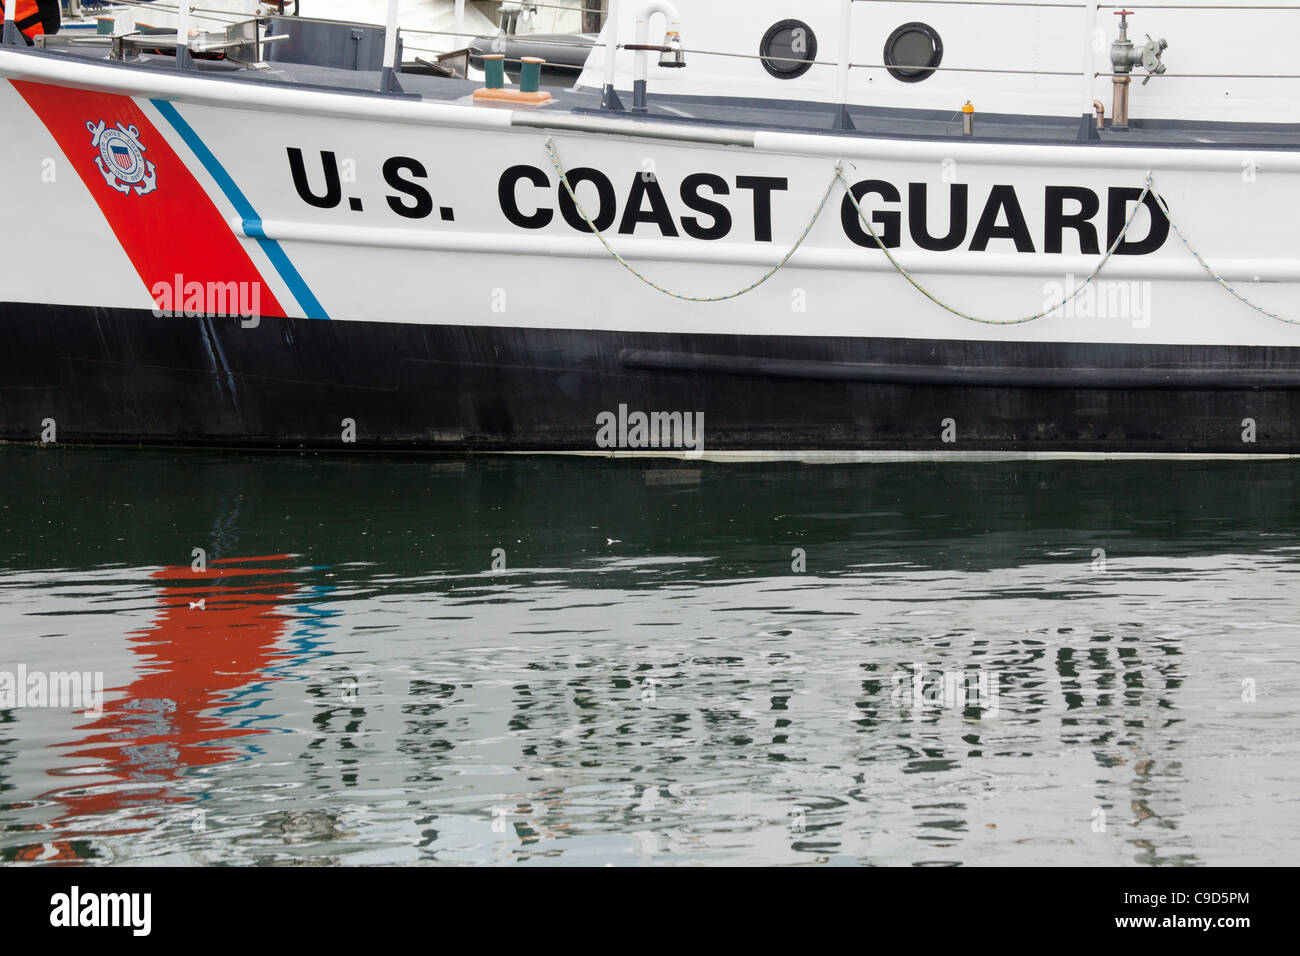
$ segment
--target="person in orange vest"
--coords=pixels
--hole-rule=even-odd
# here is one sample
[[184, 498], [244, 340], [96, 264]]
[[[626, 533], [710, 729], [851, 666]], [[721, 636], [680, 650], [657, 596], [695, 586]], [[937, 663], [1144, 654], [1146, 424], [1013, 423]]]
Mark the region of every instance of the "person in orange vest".
[[4, 14], [6, 2], [16, 2], [14, 13], [15, 26], [22, 33], [28, 45], [32, 45], [34, 36], [55, 34], [61, 26], [61, 7], [60, 0], [0, 0], [0, 15]]

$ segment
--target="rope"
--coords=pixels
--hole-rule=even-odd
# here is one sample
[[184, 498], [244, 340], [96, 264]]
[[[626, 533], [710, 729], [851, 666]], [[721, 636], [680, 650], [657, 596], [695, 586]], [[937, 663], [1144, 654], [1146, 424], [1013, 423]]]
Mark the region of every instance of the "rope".
[[1146, 182], [1138, 199], [1123, 228], [1091, 274], [1067, 296], [1060, 302], [1035, 314], [1019, 318], [1003, 320], [985, 319], [967, 314], [946, 304], [918, 283], [908, 270], [900, 264], [876, 233], [861, 207], [849, 184], [837, 167], [837, 176], [846, 188], [848, 197], [864, 226], [898, 273], [925, 297], [951, 314], [978, 323], [992, 325], [1006, 325], [1021, 324], [1036, 320], [1059, 310], [1076, 297], [1093, 281], [1125, 238], [1136, 216], [1137, 211], [1142, 207], [1148, 194], [1152, 189], [1152, 173], [1148, 171]]
[[584, 221], [611, 256], [633, 275], [657, 291], [683, 301], [703, 303], [719, 302], [740, 297], [764, 284], [786, 265], [802, 245], [823, 213], [836, 184], [841, 183], [859, 219], [895, 270], [926, 298], [949, 313], [976, 323], [1001, 326], [1028, 323], [1056, 312], [1082, 293], [1099, 274], [1125, 239], [1148, 195], [1153, 196], [1158, 207], [1185, 247], [1211, 278], [1240, 301], [1265, 315], [1288, 324], [1300, 325], [1300, 321], [1285, 318], [1250, 301], [1219, 275], [1190, 244], [1170, 214], [1168, 206], [1154, 189], [1153, 173], [1149, 170], [1141, 193], [1121, 230], [1093, 271], [1062, 300], [1048, 308], [1028, 316], [1011, 319], [989, 319], [967, 314], [945, 303], [920, 284], [915, 278], [894, 256], [875, 231], [843, 173], [843, 160], [837, 162], [833, 177], [808, 224], [785, 256], [757, 281], [736, 292], [725, 295], [706, 297], [686, 296], [664, 288], [642, 274], [616, 251], [588, 215], [571, 185], [552, 138], [547, 138], [545, 145], [563, 186]]
[[630, 273], [655, 290], [678, 300], [701, 303], [719, 302], [737, 298], [760, 287], [785, 266], [801, 246], [822, 214], [836, 184], [842, 180], [841, 168], [838, 164], [819, 205], [805, 229], [784, 257], [757, 281], [736, 292], [724, 295], [707, 297], [692, 297], [673, 292], [659, 285], [638, 271], [613, 248], [588, 215], [572, 188], [554, 145], [553, 139], [548, 138], [545, 144], [555, 168], [567, 193], [585, 222], [607, 251]]
[[1210, 266], [1190, 244], [1178, 226], [1171, 217], [1168, 209], [1162, 198], [1157, 194], [1155, 198], [1171, 227], [1182, 242], [1187, 250], [1196, 260], [1211, 278], [1236, 298], [1253, 309], [1269, 317], [1288, 324], [1300, 325], [1300, 321], [1289, 319], [1267, 310], [1251, 301], [1241, 294], [1217, 273]]

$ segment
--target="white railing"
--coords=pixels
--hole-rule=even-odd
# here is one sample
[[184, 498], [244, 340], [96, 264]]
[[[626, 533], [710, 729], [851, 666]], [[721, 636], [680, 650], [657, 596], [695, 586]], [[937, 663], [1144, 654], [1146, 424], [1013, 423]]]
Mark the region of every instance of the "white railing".
[[179, 21], [177, 31], [177, 47], [176, 54], [178, 67], [183, 69], [189, 67], [189, 36], [191, 28], [191, 5], [189, 0], [180, 0], [179, 9]]
[[386, 29], [381, 87], [385, 92], [392, 91], [396, 83], [396, 75], [400, 73], [401, 65], [398, 61], [398, 14], [399, 0], [388, 0]]
[[0, 30], [0, 43], [6, 44], [21, 43], [21, 39], [17, 37], [17, 29], [15, 19], [16, 2], [5, 3], [3, 26]]
[[[1092, 44], [1100, 11], [1129, 8], [1141, 11], [1175, 10], [1194, 11], [1300, 11], [1300, 3], [1223, 3], [1135, 2], [1127, 4], [1089, 0], [1050, 2], [1046, 0], [880, 0], [880, 2], [972, 7], [1029, 8], [1081, 11], [1084, 63], [1079, 70], [1055, 70], [935, 65], [928, 71], [1049, 77], [1080, 76], [1084, 87], [1083, 111], [1092, 111], [1094, 80], [1129, 75], [1092, 69]], [[813, 60], [683, 47], [683, 54], [771, 62], [791, 62], [833, 67], [836, 71], [835, 94], [837, 104], [847, 107], [850, 72], [855, 69], [885, 70], [888, 64], [852, 60], [850, 38], [854, 3], [867, 3], [875, 0], [840, 0], [840, 43], [836, 60]], [[116, 0], [116, 4], [178, 13], [182, 21], [177, 30], [178, 60], [188, 53], [193, 18], [229, 24], [248, 21], [249, 17], [224, 10], [194, 6], [185, 0], [175, 3]], [[396, 63], [396, 38], [400, 32], [464, 40], [464, 0], [456, 0], [456, 22], [452, 32], [401, 27], [397, 20], [397, 3], [389, 0], [383, 68], [400, 74], [400, 64]], [[618, 52], [638, 45], [621, 43], [618, 35], [621, 0], [609, 0], [604, 45], [604, 87], [607, 104], [614, 87]], [[1169, 72], [1150, 78], [1160, 80], [1183, 79], [1225, 79], [1300, 80], [1300, 73], [1253, 73]], [[4, 38], [18, 36], [13, 21], [15, 3], [5, 5]], [[530, 1], [528, 5], [563, 10], [593, 11], [599, 8]], [[564, 40], [537, 41], [523, 34], [511, 38], [516, 43], [544, 42], [551, 46]], [[572, 46], [585, 47], [589, 44], [575, 40]]]

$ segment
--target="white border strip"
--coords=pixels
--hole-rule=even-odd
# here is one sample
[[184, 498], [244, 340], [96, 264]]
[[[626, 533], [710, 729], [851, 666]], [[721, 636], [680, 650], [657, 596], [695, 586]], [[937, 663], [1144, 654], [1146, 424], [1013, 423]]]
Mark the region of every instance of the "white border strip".
[[[572, 259], [607, 260], [610, 255], [588, 235], [569, 236], [543, 232], [524, 234], [322, 224], [269, 219], [260, 222], [266, 238], [289, 242], [487, 255], [549, 257]], [[1067, 274], [1086, 275], [1096, 267], [1096, 257], [1041, 254], [903, 251], [893, 254], [912, 273], [981, 276], [1020, 276], [1062, 278]], [[636, 261], [725, 265], [769, 268], [782, 252], [776, 245], [754, 243], [710, 244], [705, 250], [684, 240], [620, 238], [619, 252]], [[1106, 278], [1185, 281], [1205, 279], [1203, 269], [1189, 256], [1170, 254], [1158, 257], [1114, 257], [1106, 268]], [[894, 273], [894, 266], [876, 250], [821, 248], [805, 245], [791, 259], [788, 267], [868, 273]], [[1300, 259], [1215, 259], [1215, 269], [1226, 278], [1247, 282], [1272, 283], [1300, 281]], [[227, 220], [235, 234], [251, 238], [241, 217]]]
[[510, 129], [512, 116], [508, 111], [427, 102], [401, 97], [301, 89], [275, 84], [223, 79], [204, 75], [106, 65], [49, 54], [0, 50], [0, 75], [6, 78], [102, 90], [131, 96], [166, 99], [181, 102], [337, 118], [352, 118], [422, 126], [455, 126], [489, 129]]
[[955, 137], [951, 140], [887, 139], [757, 131], [754, 144], [759, 151], [804, 156], [938, 164], [949, 158], [976, 165], [1123, 169], [1143, 172], [1168, 170], [1240, 172], [1250, 162], [1259, 172], [1300, 172], [1300, 150], [1274, 150], [1258, 148], [1214, 149], [1171, 147], [1134, 147], [1097, 143], [1073, 145], [1011, 144], [962, 142]]
[[44, 53], [0, 50], [0, 75], [9, 78], [106, 90], [133, 96], [160, 97], [176, 101], [337, 118], [348, 118], [423, 126], [449, 126], [485, 129], [556, 128], [598, 135], [633, 135], [712, 145], [745, 145], [752, 134], [753, 147], [763, 152], [803, 156], [924, 163], [952, 158], [978, 165], [1163, 170], [1240, 171], [1248, 161], [1264, 173], [1300, 171], [1300, 150], [1160, 148], [1092, 144], [1064, 145], [996, 144], [952, 140], [879, 139], [862, 137], [761, 131], [754, 133], [691, 125], [643, 124], [614, 117], [539, 112], [527, 113], [391, 97], [327, 92], [161, 71], [141, 70], [77, 60]]

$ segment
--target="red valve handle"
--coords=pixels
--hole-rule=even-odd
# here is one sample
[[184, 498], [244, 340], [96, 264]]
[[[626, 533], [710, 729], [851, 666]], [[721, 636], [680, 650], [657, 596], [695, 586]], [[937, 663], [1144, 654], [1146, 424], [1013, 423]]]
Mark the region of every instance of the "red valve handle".
[[1114, 11], [1114, 15], [1125, 16], [1130, 15], [1134, 15], [1135, 11], [1125, 10], [1117, 10], [1119, 11]]

